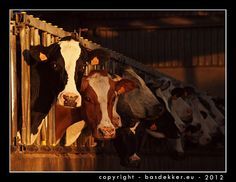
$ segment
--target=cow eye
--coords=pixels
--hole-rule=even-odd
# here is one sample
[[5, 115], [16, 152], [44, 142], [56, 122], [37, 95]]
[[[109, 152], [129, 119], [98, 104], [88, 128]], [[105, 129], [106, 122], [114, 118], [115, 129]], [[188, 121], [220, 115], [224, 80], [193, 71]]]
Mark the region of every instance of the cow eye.
[[91, 102], [91, 101], [90, 97], [86, 96], [84, 97], [85, 101], [90, 102]]
[[55, 63], [51, 63], [53, 64], [51, 65], [54, 70], [57, 71], [59, 68], [58, 64], [54, 62]]

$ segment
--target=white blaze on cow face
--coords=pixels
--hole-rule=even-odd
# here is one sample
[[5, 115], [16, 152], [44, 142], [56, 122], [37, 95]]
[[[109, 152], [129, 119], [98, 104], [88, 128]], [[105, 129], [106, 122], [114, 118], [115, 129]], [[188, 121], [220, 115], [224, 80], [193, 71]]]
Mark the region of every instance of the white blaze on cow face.
[[175, 110], [177, 114], [181, 119], [182, 120], [186, 121], [190, 119], [191, 117], [192, 119], [192, 110], [190, 106], [180, 97], [177, 99], [172, 99], [172, 106], [174, 110]]
[[218, 109], [215, 105], [215, 104], [210, 96], [203, 94], [200, 96], [209, 103], [212, 113], [215, 115], [215, 121], [220, 125], [224, 125], [224, 123], [225, 119], [223, 115]]
[[59, 42], [60, 47], [61, 49], [60, 51], [65, 63], [65, 69], [68, 76], [68, 78], [67, 82], [63, 91], [59, 93], [58, 98], [58, 103], [61, 105], [65, 106], [65, 98], [75, 98], [75, 105], [74, 103], [72, 107], [80, 107], [81, 105], [81, 96], [79, 92], [77, 90], [75, 80], [75, 75], [76, 63], [81, 53], [81, 49], [78, 42], [74, 40], [69, 40], [71, 41], [63, 41]]
[[[103, 76], [97, 73], [93, 74], [88, 80], [89, 84], [93, 89], [97, 96], [98, 102], [100, 104], [100, 108], [102, 116], [101, 120], [97, 128], [99, 129], [102, 128], [109, 128], [114, 130], [115, 132], [115, 127], [114, 127], [108, 114], [108, 92], [110, 88], [109, 77]], [[109, 135], [108, 133], [107, 135]]]
[[[194, 98], [189, 101], [193, 111], [193, 120], [192, 124], [194, 125], [199, 123], [201, 126], [201, 130], [191, 134], [193, 142], [197, 142], [201, 145], [205, 145], [209, 143], [210, 142], [212, 138], [211, 136], [215, 133], [217, 132], [217, 126], [215, 122], [213, 121], [208, 112], [198, 99], [199, 98]], [[200, 112], [201, 111], [203, 111], [207, 113], [207, 117], [205, 118], [204, 119]]]
[[156, 95], [162, 98], [165, 103], [166, 107], [166, 108], [170, 113], [173, 117], [175, 121], [175, 123], [180, 132], [184, 132], [185, 128], [185, 124], [181, 119], [179, 115], [176, 111], [173, 106], [171, 108], [168, 101], [170, 98], [171, 100], [171, 95], [170, 91], [173, 87], [171, 84], [170, 88], [168, 88], [165, 90], [161, 91], [161, 90], [159, 87], [156, 91]]

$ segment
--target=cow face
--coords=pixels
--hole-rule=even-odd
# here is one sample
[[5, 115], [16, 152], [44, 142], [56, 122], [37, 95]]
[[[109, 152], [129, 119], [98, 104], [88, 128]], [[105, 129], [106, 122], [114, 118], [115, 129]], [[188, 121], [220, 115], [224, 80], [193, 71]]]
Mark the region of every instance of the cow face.
[[93, 136], [98, 139], [110, 139], [115, 137], [115, 128], [118, 127], [114, 125], [113, 118], [114, 105], [118, 96], [119, 95], [132, 90], [135, 88], [135, 84], [132, 81], [125, 79], [115, 82], [111, 78], [105, 71], [92, 71], [88, 76], [83, 78], [81, 87], [82, 99], [82, 108], [84, 115], [85, 120], [88, 125], [92, 130]]
[[219, 125], [223, 125], [225, 124], [225, 120], [224, 116], [216, 106], [211, 96], [205, 94], [201, 94], [199, 98], [200, 102], [202, 102], [203, 105], [204, 103], [205, 108], [207, 104], [208, 106], [208, 108], [207, 108], [209, 112], [214, 119]]
[[[159, 102], [155, 96], [147, 86], [142, 78], [141, 78], [136, 74], [132, 68], [128, 68], [124, 71], [123, 78], [125, 78], [131, 80], [136, 83], [137, 87], [137, 88], [128, 93], [125, 94], [120, 97], [118, 103], [118, 110], [120, 113], [124, 113], [132, 118], [143, 119], [154, 119], [154, 118], [159, 116], [163, 109], [163, 105]], [[129, 109], [124, 109], [127, 108]]]
[[171, 92], [171, 105], [176, 112], [177, 114], [180, 118], [183, 121], [187, 124], [192, 122], [192, 118], [193, 118], [192, 114], [192, 110], [191, 108], [185, 100], [183, 100], [184, 93], [184, 89], [179, 87], [175, 87]]
[[62, 39], [57, 43], [55, 43], [47, 47], [39, 46], [32, 47], [30, 51], [31, 56], [37, 64], [37, 70], [41, 75], [45, 74], [45, 78], [40, 77], [40, 82], [44, 82], [44, 84], [48, 85], [48, 92], [53, 94], [57, 99], [58, 104], [63, 106], [72, 107], [77, 107], [81, 106], [81, 96], [78, 90], [79, 90], [86, 63], [87, 51], [80, 45], [78, 41], [74, 40], [68, 37]]
[[75, 40], [70, 37], [65, 37], [58, 42], [51, 45], [47, 47], [39, 46], [32, 47], [30, 51], [31, 56], [37, 64], [37, 70], [42, 75], [39, 81], [47, 86], [47, 92], [51, 93], [56, 99], [57, 97], [57, 102], [59, 105], [73, 108], [81, 106], [81, 96], [79, 92], [81, 84], [81, 80], [83, 76], [85, 70], [86, 64], [93, 62], [95, 58], [98, 65], [100, 56], [104, 59], [106, 59], [100, 55], [106, 55], [103, 50], [94, 50], [89, 52]]

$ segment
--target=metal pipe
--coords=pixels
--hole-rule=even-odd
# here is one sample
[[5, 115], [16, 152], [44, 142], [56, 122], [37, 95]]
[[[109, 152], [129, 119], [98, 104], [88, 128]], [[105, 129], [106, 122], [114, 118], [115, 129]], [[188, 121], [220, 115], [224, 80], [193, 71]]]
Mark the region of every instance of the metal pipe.
[[11, 72], [11, 86], [10, 84], [11, 92], [11, 130], [11, 143], [12, 145], [16, 145], [16, 141], [17, 131], [17, 123], [18, 119], [17, 114], [18, 116], [17, 100], [18, 102], [17, 95], [17, 75], [16, 58], [16, 35], [14, 35], [11, 31], [10, 36], [10, 52], [11, 68], [10, 66]]

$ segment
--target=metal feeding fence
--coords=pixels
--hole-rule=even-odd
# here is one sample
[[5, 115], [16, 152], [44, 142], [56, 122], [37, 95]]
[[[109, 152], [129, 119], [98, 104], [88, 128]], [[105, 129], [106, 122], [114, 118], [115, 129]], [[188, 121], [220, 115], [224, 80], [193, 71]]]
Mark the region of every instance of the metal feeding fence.
[[[11, 12], [10, 29], [10, 76], [11, 80], [10, 84], [11, 104], [11, 146], [17, 146], [19, 143], [17, 135], [17, 131], [21, 130], [21, 146], [29, 145], [31, 137], [30, 132], [31, 117], [30, 108], [30, 67], [25, 60], [24, 50], [29, 50], [31, 46], [41, 45], [48, 46], [58, 41], [63, 37], [72, 35], [74, 33], [64, 31], [63, 29], [27, 14], [24, 12]], [[111, 50], [103, 48], [109, 52], [111, 56], [110, 62], [106, 63], [104, 68], [108, 69], [110, 73], [118, 73], [123, 66], [128, 65], [132, 66], [137, 72], [140, 75], [145, 79], [152, 77], [169, 76], [161, 74], [157, 71], [121, 54]], [[55, 108], [54, 105], [44, 120], [42, 128], [35, 144], [40, 145], [54, 146], [56, 141], [55, 140]], [[90, 50], [103, 47], [102, 46], [82, 37], [79, 37], [80, 43], [85, 47]], [[97, 66], [88, 65], [86, 69], [86, 74], [92, 69], [97, 69]], [[91, 136], [88, 143], [88, 146], [92, 146], [95, 142]]]

